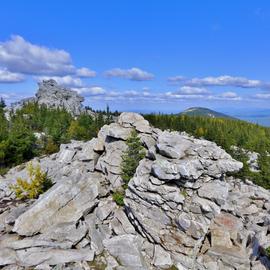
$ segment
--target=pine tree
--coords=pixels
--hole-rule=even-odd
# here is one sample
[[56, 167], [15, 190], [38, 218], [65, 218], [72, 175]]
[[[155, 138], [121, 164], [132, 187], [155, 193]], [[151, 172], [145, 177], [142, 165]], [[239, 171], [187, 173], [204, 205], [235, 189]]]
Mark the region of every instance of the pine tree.
[[145, 151], [135, 130], [134, 129], [131, 133], [130, 137], [128, 138], [126, 142], [128, 147], [127, 151], [123, 154], [121, 168], [122, 166], [122, 179], [124, 180], [125, 184], [124, 188], [126, 188], [129, 181], [133, 176], [139, 164], [140, 160], [144, 158], [145, 156]]
[[4, 109], [6, 106], [4, 99], [1, 97], [0, 102], [0, 109]]

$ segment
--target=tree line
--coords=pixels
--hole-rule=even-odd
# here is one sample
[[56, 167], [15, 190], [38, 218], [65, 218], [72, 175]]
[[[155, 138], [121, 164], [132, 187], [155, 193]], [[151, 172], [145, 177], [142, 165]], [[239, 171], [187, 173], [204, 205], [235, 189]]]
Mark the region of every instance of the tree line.
[[96, 137], [99, 130], [102, 126], [111, 122], [112, 118], [107, 107], [107, 114], [97, 113], [94, 118], [86, 112], [75, 118], [64, 109], [54, 109], [41, 106], [36, 103], [27, 103], [20, 109], [6, 113], [4, 100], [0, 100], [0, 174], [5, 172], [9, 168], [24, 162], [36, 156], [46, 154], [51, 154], [58, 151], [60, 144], [69, 142], [71, 139], [78, 140], [89, 140], [94, 137]]

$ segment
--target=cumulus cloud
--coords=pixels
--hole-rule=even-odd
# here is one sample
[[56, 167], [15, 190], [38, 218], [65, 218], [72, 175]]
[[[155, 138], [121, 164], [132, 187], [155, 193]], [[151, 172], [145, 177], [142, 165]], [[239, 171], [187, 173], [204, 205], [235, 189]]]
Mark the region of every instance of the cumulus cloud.
[[24, 79], [25, 79], [23, 75], [18, 73], [13, 73], [4, 68], [2, 69], [0, 69], [0, 83], [15, 83], [24, 81]]
[[224, 75], [226, 76], [213, 77], [209, 77], [198, 79], [200, 78], [194, 78], [186, 82], [187, 85], [202, 86], [233, 86], [245, 88], [252, 88], [261, 87], [263, 83], [259, 80], [251, 80], [246, 78], [240, 77], [235, 77]]
[[87, 97], [88, 96], [98, 96], [105, 95], [107, 93], [105, 89], [103, 87], [97, 86], [93, 86], [91, 87], [74, 88], [72, 89], [76, 91], [80, 94]]
[[185, 81], [185, 77], [183, 76], [179, 76], [181, 75], [178, 76], [170, 77], [167, 79], [169, 83], [173, 83], [172, 84], [181, 82]]
[[255, 95], [255, 98], [260, 99], [270, 99], [270, 93], [259, 93]]
[[237, 101], [242, 100], [242, 99], [237, 93], [233, 92], [225, 92], [219, 95], [212, 95], [208, 96], [208, 99], [216, 100], [220, 100]]
[[175, 92], [176, 94], [189, 95], [194, 95], [199, 94], [203, 95], [211, 93], [205, 88], [196, 87], [188, 86], [182, 86], [179, 90]]
[[107, 90], [100, 86], [94, 86], [90, 87], [72, 88], [80, 94], [86, 97], [90, 97], [96, 100], [115, 101], [119, 101], [123, 102], [128, 101], [140, 102], [138, 101], [155, 102], [174, 102], [180, 100], [213, 100], [230, 101], [234, 101], [241, 100], [240, 96], [233, 92], [225, 92], [218, 95], [214, 95], [205, 88], [191, 87], [182, 87], [177, 91], [158, 92], [142, 89], [141, 91], [137, 90], [128, 90], [124, 91], [112, 90]]
[[0, 92], [0, 98], [2, 98], [9, 104], [26, 98], [26, 96], [19, 94], [8, 91], [9, 92]]
[[225, 75], [226, 76], [212, 77], [198, 78], [194, 78], [185, 82], [186, 85], [195, 86], [232, 86], [244, 88], [259, 88], [267, 85], [262, 82], [263, 81], [257, 80], [252, 80], [242, 77], [236, 77]]
[[204, 97], [204, 95], [192, 94], [180, 94], [177, 92], [169, 92], [171, 91], [167, 92], [163, 95], [161, 95], [161, 98], [168, 99], [203, 99]]
[[82, 68], [78, 69], [73, 65], [71, 57], [69, 53], [63, 50], [49, 48], [31, 43], [27, 41], [22, 37], [18, 35], [13, 35], [11, 39], [5, 42], [0, 42], [0, 66], [7, 68], [11, 72], [33, 75], [59, 76], [72, 75], [77, 75], [83, 77], [93, 77], [95, 73], [86, 68]]
[[243, 88], [253, 88], [270, 89], [270, 83], [259, 80], [247, 79], [249, 78], [241, 77], [237, 77], [226, 75], [222, 76], [218, 76], [216, 77], [212, 76], [201, 78], [196, 78], [186, 79], [182, 76], [177, 76], [168, 78], [169, 83], [182, 84], [186, 86], [200, 87], [209, 86], [229, 86]]
[[110, 78], [115, 77], [123, 78], [135, 81], [143, 81], [152, 80], [154, 77], [154, 75], [148, 72], [135, 67], [134, 67], [130, 69], [124, 69], [116, 68], [109, 70], [105, 72], [105, 76]]
[[40, 76], [35, 78], [39, 81], [53, 79], [60, 85], [68, 87], [81, 87], [83, 85], [81, 79], [79, 78], [73, 77], [69, 75], [67, 75], [62, 77], [56, 76]]
[[77, 73], [75, 74], [79, 77], [84, 78], [91, 78], [96, 76], [96, 72], [87, 68], [83, 67], [84, 68], [77, 69]]

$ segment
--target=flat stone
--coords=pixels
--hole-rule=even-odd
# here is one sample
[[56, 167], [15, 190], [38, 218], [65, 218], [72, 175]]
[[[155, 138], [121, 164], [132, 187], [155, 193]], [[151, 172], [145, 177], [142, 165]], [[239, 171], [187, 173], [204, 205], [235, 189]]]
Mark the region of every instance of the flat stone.
[[75, 155], [76, 153], [76, 151], [68, 149], [65, 149], [61, 151], [58, 155], [58, 162], [63, 163], [70, 163]]
[[89, 177], [76, 181], [76, 179], [70, 180], [57, 184], [36, 201], [36, 203], [16, 220], [13, 231], [21, 235], [25, 235], [29, 236], [40, 232], [44, 232], [51, 227], [62, 223], [77, 222], [83, 214], [91, 209], [96, 205], [99, 192], [99, 182], [102, 177], [100, 174], [93, 173]]
[[35, 248], [31, 248], [26, 250], [18, 250], [17, 253], [19, 264], [25, 266], [29, 266], [27, 267], [38, 265], [44, 263], [51, 265], [63, 264], [64, 263], [80, 261], [93, 261], [94, 257], [94, 252], [88, 248], [86, 249], [77, 250], [73, 249], [71, 250], [53, 249]]
[[158, 152], [166, 157], [172, 158], [175, 159], [179, 159], [185, 156], [186, 155], [185, 151], [190, 147], [191, 143], [191, 142], [182, 137], [181, 135], [176, 133], [171, 133], [166, 131], [161, 134], [160, 135], [158, 139], [157, 146]]
[[125, 128], [120, 125], [116, 123], [112, 123], [111, 125], [110, 123], [108, 135], [116, 139], [127, 140], [131, 133], [132, 129], [130, 128]]
[[167, 181], [180, 179], [180, 173], [179, 173], [177, 165], [169, 162], [170, 161], [164, 160], [155, 160], [152, 166], [152, 174], [161, 180], [163, 180]]
[[199, 196], [205, 198], [215, 201], [217, 204], [222, 205], [224, 204], [228, 196], [228, 185], [224, 182], [216, 180], [217, 181], [205, 183], [203, 185], [198, 191]]
[[15, 251], [11, 249], [7, 248], [1, 248], [0, 251], [0, 266], [8, 265], [11, 264], [15, 264], [17, 261], [17, 256]]
[[116, 236], [107, 240], [104, 240], [103, 243], [106, 248], [111, 255], [115, 257], [119, 261], [121, 265], [127, 268], [127, 269], [132, 268], [132, 269], [136, 267], [142, 269], [146, 269], [145, 266], [142, 256], [140, 252], [138, 240], [138, 237], [134, 235], [127, 234], [125, 235]]
[[167, 269], [172, 266], [172, 260], [170, 254], [163, 249], [163, 248], [158, 245], [156, 245], [154, 251], [153, 265], [162, 269]]

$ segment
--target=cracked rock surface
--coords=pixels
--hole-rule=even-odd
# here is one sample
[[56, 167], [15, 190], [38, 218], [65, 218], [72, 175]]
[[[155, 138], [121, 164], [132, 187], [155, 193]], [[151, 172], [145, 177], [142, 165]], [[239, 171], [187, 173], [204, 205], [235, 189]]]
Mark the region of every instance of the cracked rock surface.
[[[74, 269], [83, 270], [94, 269], [119, 270], [184, 269], [236, 270], [240, 269], [261, 270], [269, 269], [270, 262], [264, 250], [270, 245], [270, 225], [270, 192], [246, 180], [237, 179], [226, 174], [239, 171], [242, 165], [214, 143], [200, 139], [196, 139], [184, 133], [162, 131], [151, 127], [141, 115], [133, 113], [122, 113], [117, 122], [103, 127], [97, 137], [87, 142], [73, 141], [60, 147], [60, 152], [44, 158], [35, 158], [32, 162], [41, 166], [42, 170], [47, 172], [54, 185], [36, 200], [18, 201], [8, 187], [14, 183], [18, 177], [27, 178], [26, 164], [15, 167], [0, 179], [0, 268], [5, 269]], [[140, 163], [134, 176], [130, 181], [125, 196], [124, 207], [118, 207], [111, 196], [123, 183], [121, 176], [121, 156], [127, 148], [125, 141], [133, 129], [136, 129], [147, 154]]]
[[76, 116], [85, 111], [82, 104], [85, 99], [75, 91], [65, 88], [57, 84], [56, 80], [50, 79], [48, 80], [44, 80], [39, 83], [38, 82], [39, 88], [35, 96], [36, 97], [27, 98], [20, 101], [16, 103], [11, 104], [12, 109], [16, 110], [21, 108], [25, 103], [32, 102], [36, 102], [40, 105], [44, 105], [50, 108], [63, 108], [74, 116]]

